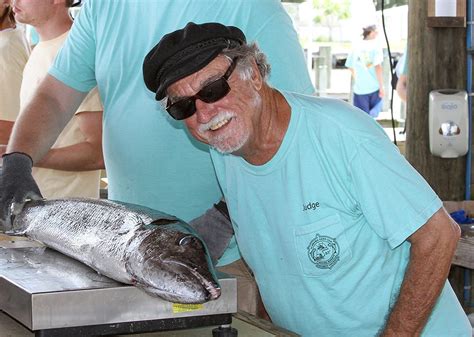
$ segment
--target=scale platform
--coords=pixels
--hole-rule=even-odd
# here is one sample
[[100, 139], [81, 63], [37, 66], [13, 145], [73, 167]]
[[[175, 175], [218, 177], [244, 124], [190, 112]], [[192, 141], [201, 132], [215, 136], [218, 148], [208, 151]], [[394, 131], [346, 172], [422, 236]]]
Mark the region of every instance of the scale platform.
[[232, 322], [232, 313], [237, 312], [237, 287], [235, 278], [222, 274], [218, 275], [221, 288], [221, 296], [216, 300], [202, 304], [192, 305], [177, 304], [153, 297], [136, 287], [122, 284], [103, 276], [80, 262], [32, 241], [12, 241], [2, 240], [0, 244], [0, 309], [34, 332], [36, 337], [77, 336], [96, 336], [182, 329], [214, 325], [226, 325]]

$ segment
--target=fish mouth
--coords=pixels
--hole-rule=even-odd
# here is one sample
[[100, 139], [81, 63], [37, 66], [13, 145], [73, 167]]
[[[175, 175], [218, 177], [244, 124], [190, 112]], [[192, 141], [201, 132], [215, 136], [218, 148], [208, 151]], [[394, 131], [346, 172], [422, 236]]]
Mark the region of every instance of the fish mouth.
[[196, 268], [193, 268], [181, 262], [175, 261], [168, 261], [168, 262], [176, 264], [184, 268], [190, 272], [194, 277], [199, 280], [199, 281], [203, 287], [208, 293], [207, 301], [208, 300], [214, 300], [220, 297], [221, 293], [221, 289], [219, 285], [215, 282], [211, 281], [207, 279], [196, 270]]

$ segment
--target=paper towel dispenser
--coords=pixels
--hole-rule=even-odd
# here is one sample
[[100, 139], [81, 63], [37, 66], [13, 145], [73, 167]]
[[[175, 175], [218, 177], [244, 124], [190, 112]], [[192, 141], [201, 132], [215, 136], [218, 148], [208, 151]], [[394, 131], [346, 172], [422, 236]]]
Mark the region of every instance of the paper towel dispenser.
[[468, 150], [469, 131], [468, 116], [468, 96], [466, 91], [450, 89], [444, 89], [440, 90], [434, 90], [429, 93], [429, 130], [430, 150], [433, 155], [445, 158], [454, 158], [465, 155]]

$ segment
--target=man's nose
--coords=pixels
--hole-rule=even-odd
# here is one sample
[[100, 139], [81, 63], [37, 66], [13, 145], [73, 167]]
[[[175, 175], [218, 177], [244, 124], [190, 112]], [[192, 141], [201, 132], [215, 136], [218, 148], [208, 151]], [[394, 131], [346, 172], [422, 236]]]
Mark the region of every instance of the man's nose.
[[215, 112], [214, 103], [207, 103], [199, 99], [196, 99], [195, 103], [196, 107], [196, 113], [198, 122], [203, 124], [209, 122], [215, 114]]

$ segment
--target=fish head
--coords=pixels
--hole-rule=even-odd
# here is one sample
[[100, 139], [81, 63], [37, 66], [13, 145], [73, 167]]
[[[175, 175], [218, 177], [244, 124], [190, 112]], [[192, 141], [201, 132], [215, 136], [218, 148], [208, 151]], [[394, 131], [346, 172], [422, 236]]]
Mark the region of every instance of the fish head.
[[219, 298], [221, 291], [214, 269], [213, 265], [203, 241], [189, 230], [181, 230], [175, 225], [165, 225], [148, 232], [136, 247], [133, 252], [129, 252], [129, 262], [127, 267], [134, 278], [137, 286], [141, 287], [149, 294], [160, 297], [170, 302], [183, 303], [202, 303]]

